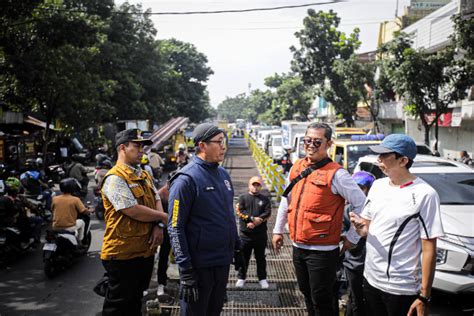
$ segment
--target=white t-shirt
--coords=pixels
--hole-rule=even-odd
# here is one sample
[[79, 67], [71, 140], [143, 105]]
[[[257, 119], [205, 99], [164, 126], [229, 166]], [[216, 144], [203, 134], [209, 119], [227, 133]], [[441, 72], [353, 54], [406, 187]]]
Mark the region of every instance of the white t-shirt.
[[371, 285], [387, 293], [398, 295], [415, 295], [419, 292], [421, 285], [421, 239], [430, 239], [444, 235], [440, 214], [440, 202], [439, 197], [435, 190], [420, 178], [416, 178], [412, 183], [402, 186], [396, 186], [390, 185], [390, 178], [384, 178], [375, 181], [367, 197], [361, 216], [366, 219], [371, 220], [367, 238], [367, 251], [365, 265], [364, 276]]

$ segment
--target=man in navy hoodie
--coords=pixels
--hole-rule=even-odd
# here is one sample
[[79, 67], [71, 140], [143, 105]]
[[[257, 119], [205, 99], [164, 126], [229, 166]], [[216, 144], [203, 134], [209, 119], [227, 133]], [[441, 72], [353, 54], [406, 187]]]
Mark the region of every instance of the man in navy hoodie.
[[236, 268], [243, 262], [233, 209], [233, 202], [234, 192], [229, 174], [218, 164], [224, 160], [226, 141], [224, 131], [209, 123], [204, 123], [197, 126], [193, 133], [194, 142], [196, 146], [196, 155], [194, 159], [174, 176], [170, 181], [169, 214], [168, 229], [172, 246], [179, 269], [180, 275], [180, 297], [181, 315], [188, 315], [207, 316], [220, 315], [224, 301], [229, 273], [230, 264], [235, 260]]

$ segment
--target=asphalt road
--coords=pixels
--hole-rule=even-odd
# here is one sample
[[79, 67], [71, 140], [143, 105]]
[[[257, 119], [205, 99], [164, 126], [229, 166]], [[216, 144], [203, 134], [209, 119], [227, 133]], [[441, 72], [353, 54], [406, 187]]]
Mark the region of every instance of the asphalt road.
[[[102, 307], [103, 298], [95, 294], [92, 289], [104, 272], [99, 256], [104, 229], [104, 223], [96, 219], [95, 215], [91, 216], [91, 227], [93, 239], [88, 254], [78, 259], [76, 263], [52, 279], [48, 279], [43, 273], [42, 251], [41, 247], [26, 254], [13, 263], [7, 268], [0, 271], [0, 316], [34, 315], [39, 316], [62, 315], [74, 316], [85, 315], [99, 315]], [[435, 292], [430, 315], [437, 316], [457, 316], [474, 315], [474, 303], [470, 295], [451, 295]], [[88, 199], [92, 199], [93, 195], [89, 194]]]

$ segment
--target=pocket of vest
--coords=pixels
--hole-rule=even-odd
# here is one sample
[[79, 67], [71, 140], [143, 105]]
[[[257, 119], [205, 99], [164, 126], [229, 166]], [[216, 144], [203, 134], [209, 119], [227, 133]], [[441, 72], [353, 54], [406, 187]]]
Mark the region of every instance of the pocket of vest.
[[304, 217], [302, 233], [303, 235], [303, 239], [310, 241], [327, 238], [330, 234], [330, 230], [333, 218], [330, 214], [324, 214], [308, 212], [305, 212]]

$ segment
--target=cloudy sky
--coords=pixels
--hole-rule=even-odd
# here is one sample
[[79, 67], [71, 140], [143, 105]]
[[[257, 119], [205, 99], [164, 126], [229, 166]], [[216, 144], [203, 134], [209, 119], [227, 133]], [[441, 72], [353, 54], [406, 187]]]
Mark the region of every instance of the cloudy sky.
[[[261, 12], [203, 15], [153, 15], [152, 19], [158, 31], [157, 38], [161, 39], [174, 38], [194, 44], [198, 50], [208, 57], [209, 65], [215, 73], [208, 82], [211, 103], [215, 108], [227, 96], [231, 97], [249, 91], [249, 89], [264, 88], [263, 79], [275, 73], [288, 72], [292, 55], [288, 47], [298, 44], [294, 33], [302, 28], [302, 20], [307, 14], [308, 7], [282, 10]], [[342, 19], [340, 29], [348, 34], [356, 27], [360, 28], [362, 45], [359, 52], [375, 50], [380, 22], [393, 19], [398, 4], [398, 13], [403, 14], [403, 8], [409, 4], [409, 0], [347, 0], [343, 2], [328, 5], [312, 6], [316, 10], [335, 10]], [[169, 12], [225, 10], [270, 7], [322, 2], [328, 2], [328, 0], [206, 0], [158, 0], [144, 1], [128, 0], [133, 4], [141, 3], [144, 9], [151, 8], [152, 12]], [[119, 5], [125, 1], [116, 0], [116, 4]]]

